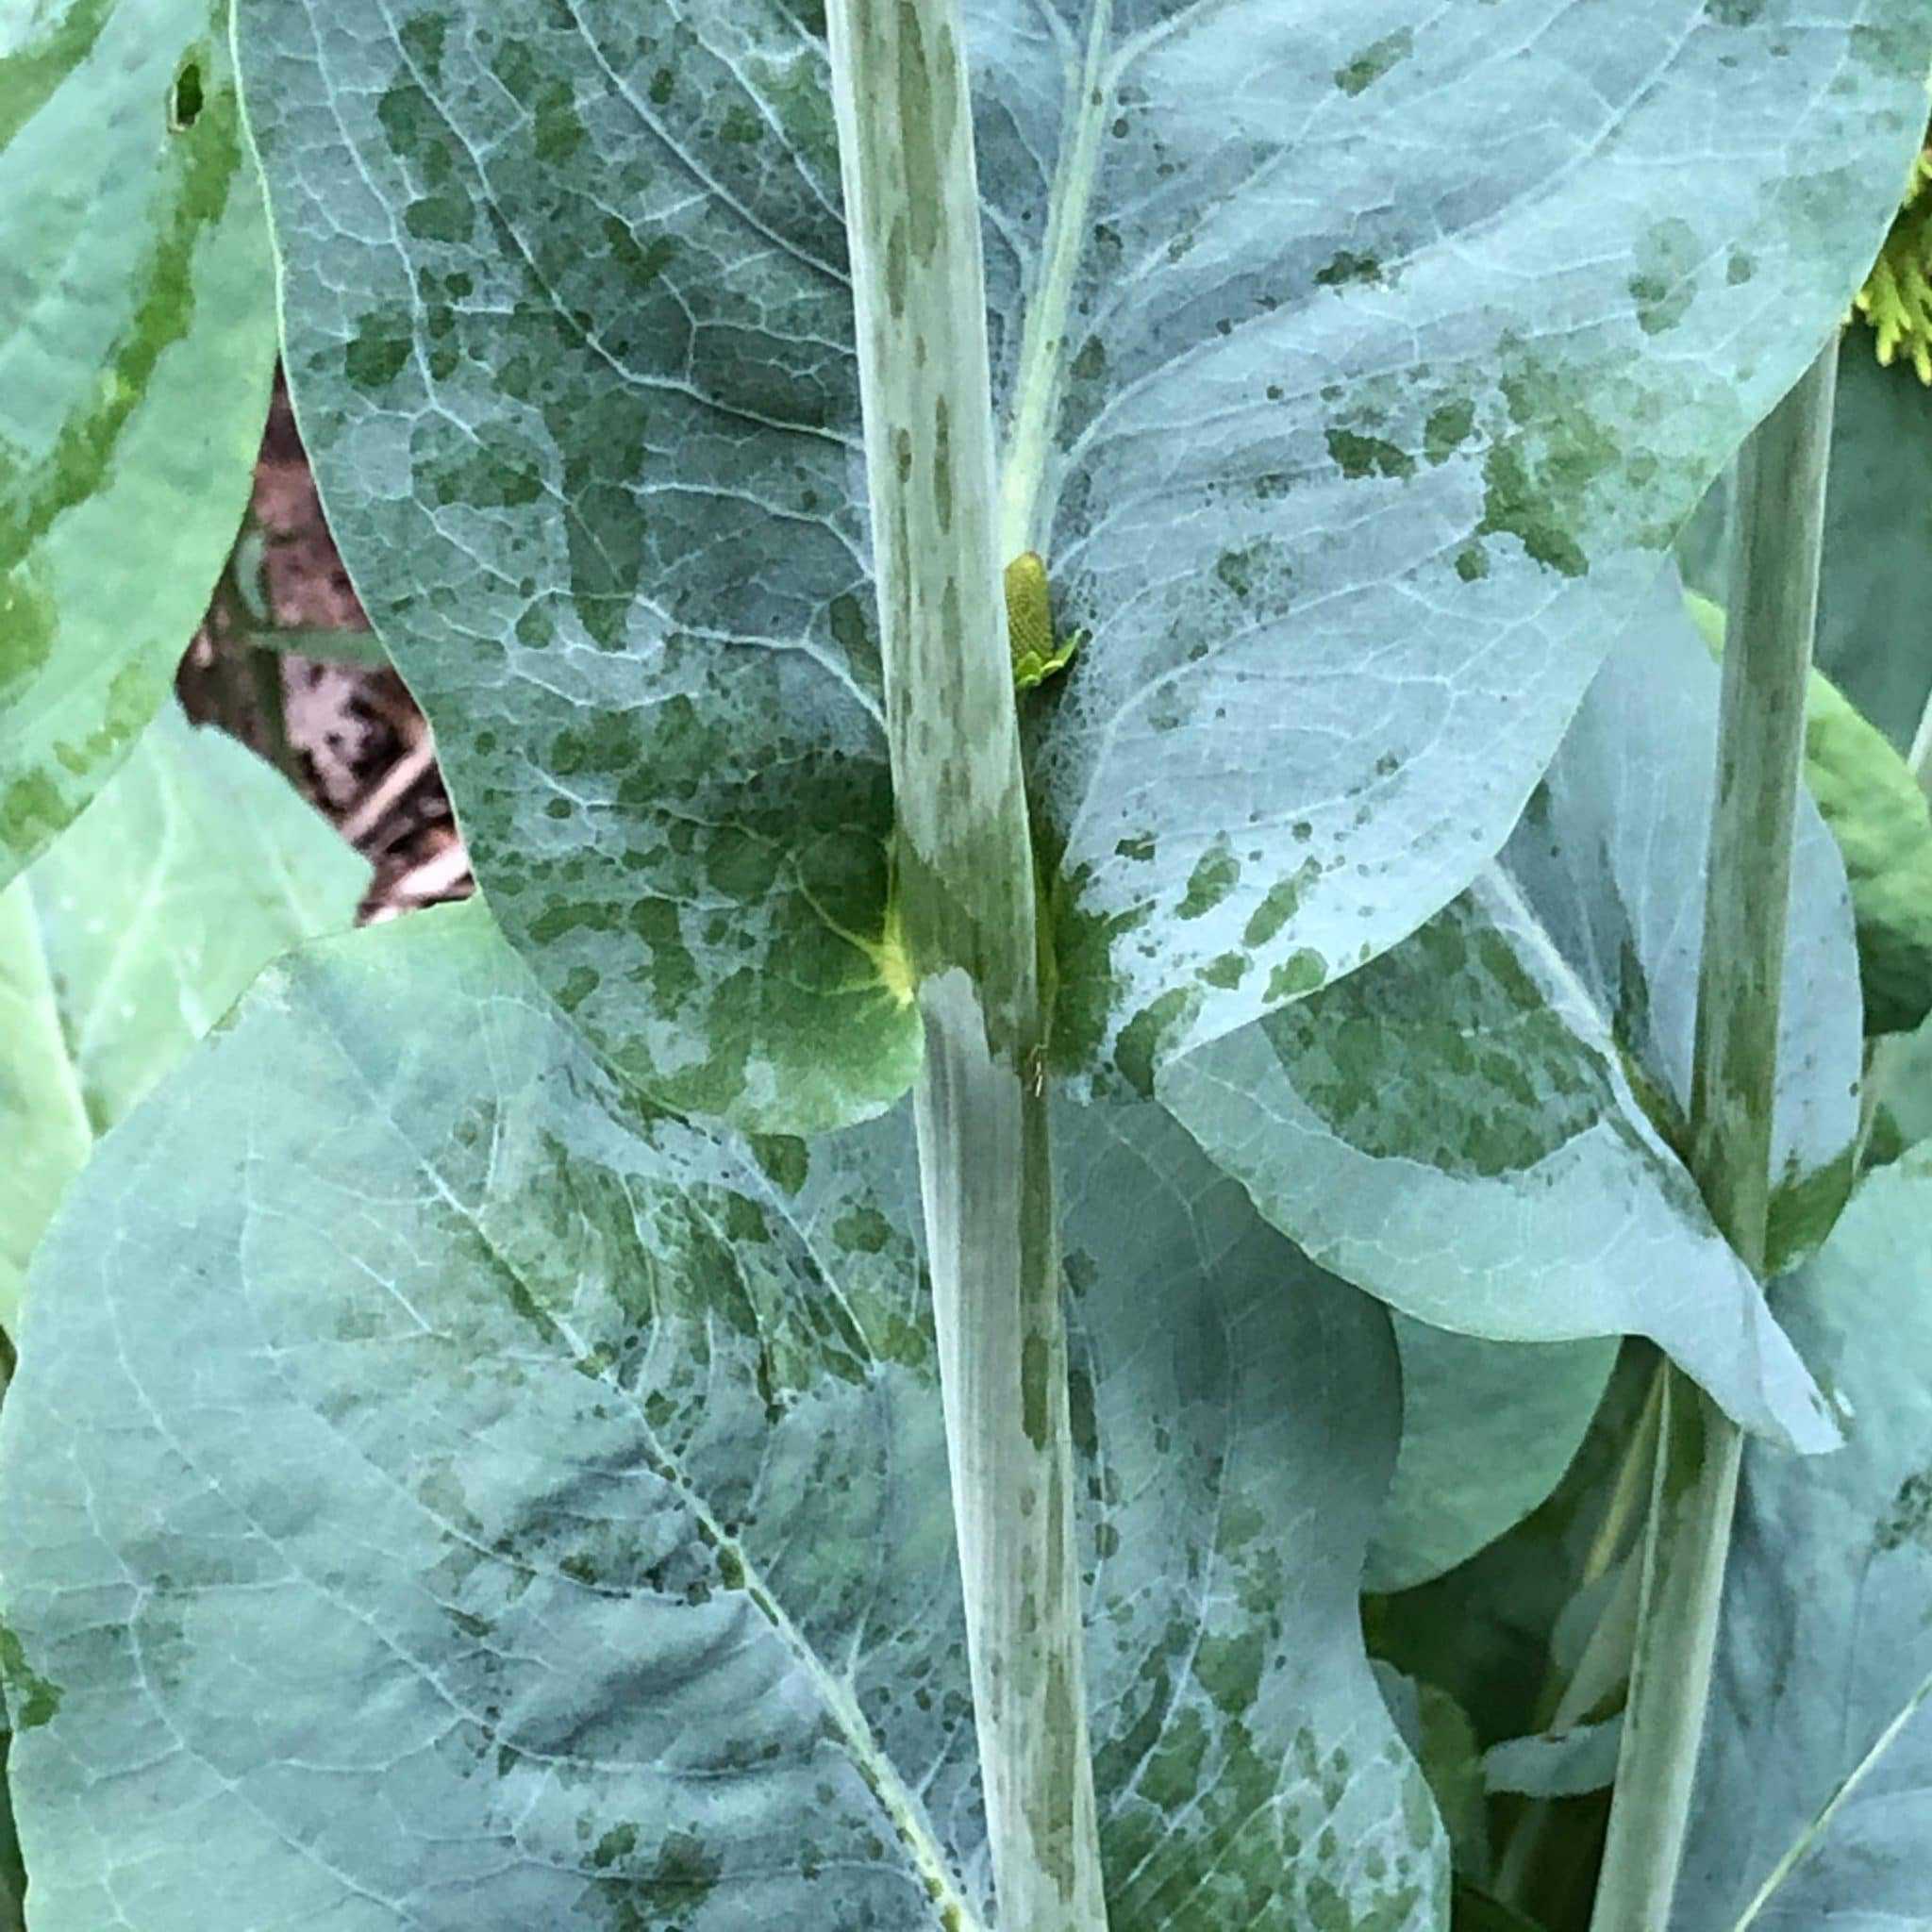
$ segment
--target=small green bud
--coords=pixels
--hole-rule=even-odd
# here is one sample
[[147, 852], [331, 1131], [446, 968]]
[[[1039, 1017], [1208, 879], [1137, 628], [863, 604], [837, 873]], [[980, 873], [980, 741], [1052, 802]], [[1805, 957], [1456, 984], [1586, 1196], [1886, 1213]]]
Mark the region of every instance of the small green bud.
[[1085, 640], [1085, 633], [1074, 633], [1063, 645], [1056, 641], [1052, 626], [1049, 584], [1045, 561], [1038, 552], [1029, 550], [1014, 558], [1005, 568], [1004, 582], [1010, 649], [1016, 691], [1029, 691], [1065, 669]]

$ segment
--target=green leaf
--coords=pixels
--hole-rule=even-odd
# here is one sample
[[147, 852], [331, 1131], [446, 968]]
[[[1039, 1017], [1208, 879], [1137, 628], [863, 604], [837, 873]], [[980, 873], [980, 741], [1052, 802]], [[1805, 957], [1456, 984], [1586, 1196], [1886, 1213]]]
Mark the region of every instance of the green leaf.
[[1542, 1733], [1499, 1741], [1483, 1754], [1482, 1775], [1489, 1790], [1546, 1798], [1579, 1796], [1609, 1787], [1616, 1776], [1622, 1724], [1621, 1716], [1558, 1732]]
[[[1549, 16], [1542, 0], [1444, 11], [1403, 0], [1291, 14], [1266, 0], [1061, 8], [993, 0], [971, 19], [1005, 553], [1046, 558], [1061, 635], [1090, 634], [1077, 660], [1028, 704], [1039, 806], [1058, 860], [1059, 1057], [1086, 1079], [1147, 1089], [1154, 1069], [1395, 944], [1462, 888], [1507, 832], [1607, 644], [1638, 615], [1663, 548], [1723, 456], [1793, 378], [1846, 302], [1889, 220], [1922, 119], [1929, 33], [1914, 0], [1686, 9], [1674, 0]], [[290, 375], [332, 524], [377, 628], [428, 710], [480, 876], [510, 939], [617, 1067], [660, 1098], [760, 1124], [821, 1125], [874, 1110], [908, 1084], [917, 1045], [887, 906], [891, 824], [837, 158], [812, 10], [759, 1], [558, 10], [545, 0], [242, 0], [240, 41], [281, 258]]]
[[0, 25], [0, 833], [1, 886], [76, 814], [125, 757], [166, 694], [237, 531], [266, 414], [275, 334], [272, 272], [258, 187], [243, 145], [229, 60], [227, 0], [51, 0], [9, 8]]
[[1555, 1490], [1585, 1435], [1615, 1364], [1618, 1344], [1608, 1339], [1574, 1343], [1500, 1343], [1457, 1335], [1397, 1314], [1392, 1321], [1402, 1372], [1404, 1432], [1386, 1513], [1369, 1554], [1364, 1588], [1378, 1593], [1409, 1589], [1454, 1568], [1526, 1517]]
[[[271, 967], [235, 1015], [102, 1146], [37, 1257], [18, 1376], [0, 1422], [0, 1562], [19, 1735], [13, 1786], [34, 1878], [36, 1932], [98, 1932], [134, 1896], [142, 1932], [317, 1924], [519, 1932], [534, 1926], [946, 1928], [985, 1925], [983, 1834], [910, 1131], [899, 1116], [830, 1141], [724, 1142], [666, 1117], [644, 1124], [471, 905], [374, 928]], [[1424, 1932], [1447, 1913], [1447, 1854], [1422, 1778], [1389, 1723], [1362, 1652], [1355, 1586], [1394, 1450], [1394, 1361], [1375, 1305], [1302, 1260], [1155, 1108], [1058, 1111], [1102, 1830], [1116, 1932], [1336, 1920]]]
[[[1908, 750], [1932, 690], [1932, 394], [1905, 365], [1879, 367], [1868, 330], [1849, 328], [1840, 350], [1815, 655], [1816, 665], [1902, 754]], [[1721, 606], [1726, 601], [1724, 525], [1728, 475], [1721, 476], [1678, 541], [1688, 583]]]
[[1424, 1774], [1450, 1840], [1457, 1878], [1485, 1879], [1489, 1876], [1490, 1847], [1480, 1749], [1470, 1719], [1452, 1696], [1435, 1685], [1409, 1678], [1387, 1664], [1376, 1664], [1374, 1671], [1391, 1715]]
[[1533, 1920], [1474, 1886], [1458, 1884], [1455, 1891], [1453, 1924], [1454, 1932], [1542, 1932], [1542, 1928]]
[[1698, 1777], [1698, 1799], [1674, 1925], [1687, 1932], [1751, 1924], [1756, 1932], [1808, 1932], [1821, 1924], [1904, 1927], [1924, 1924], [1932, 1784], [1932, 1487], [1925, 1424], [1925, 1390], [1932, 1381], [1932, 1164], [1919, 1152], [1863, 1185], [1824, 1252], [1778, 1291], [1778, 1310], [1845, 1418], [1846, 1447], [1835, 1457], [1799, 1462], [1751, 1444], [1746, 1454], [1726, 1585], [1715, 1682]]
[[[1545, 1341], [1635, 1333], [1655, 1339], [1745, 1425], [1819, 1449], [1836, 1439], [1807, 1373], [1767, 1311], [1759, 1287], [1716, 1229], [1679, 1156], [1689, 1084], [1715, 737], [1716, 675], [1666, 585], [1647, 634], [1628, 640], [1604, 669], [1499, 863], [1415, 939], [1342, 984], [1177, 1064], [1160, 1091], [1212, 1155], [1245, 1182], [1265, 1212], [1320, 1259], [1420, 1322], [1499, 1340]], [[1856, 954], [1841, 862], [1816, 812], [1800, 814], [1786, 977], [1774, 1166], [1779, 1260], [1823, 1238], [1848, 1188], [1860, 1058]]]
[[1878, 1044], [1871, 1077], [1880, 1082], [1877, 1130], [1873, 1137], [1874, 1157], [1890, 1159], [1932, 1136], [1932, 1021], [1928, 1021], [1912, 1034], [1891, 1038]]
[[[1910, 1032], [1932, 1011], [1932, 807], [1904, 758], [1821, 672], [1813, 671], [1807, 683], [1804, 777], [1845, 862], [1855, 911], [1867, 1035]], [[1722, 657], [1724, 612], [1714, 603], [1693, 595], [1688, 601], [1702, 637], [1717, 656]], [[1926, 588], [1932, 591], [1932, 556], [1927, 556]]]
[[1625, 1344], [1604, 1402], [1561, 1483], [1537, 1511], [1457, 1569], [1415, 1590], [1366, 1599], [1365, 1618], [1374, 1657], [1448, 1691], [1470, 1715], [1484, 1747], [1541, 1729], [1581, 1668], [1588, 1675], [1586, 1715], [1595, 1718], [1618, 1701], [1619, 1679], [1597, 1669], [1589, 1656], [1592, 1637], [1617, 1617], [1628, 1550], [1640, 1533], [1649, 1489], [1647, 1399], [1657, 1358], [1646, 1344]]
[[0, 899], [0, 1143], [11, 1150], [0, 1166], [0, 1326], [14, 1327], [29, 1256], [60, 1194], [96, 1142], [222, 1015], [269, 958], [300, 940], [351, 924], [370, 868], [271, 768], [220, 731], [193, 729], [170, 702], [81, 817]]

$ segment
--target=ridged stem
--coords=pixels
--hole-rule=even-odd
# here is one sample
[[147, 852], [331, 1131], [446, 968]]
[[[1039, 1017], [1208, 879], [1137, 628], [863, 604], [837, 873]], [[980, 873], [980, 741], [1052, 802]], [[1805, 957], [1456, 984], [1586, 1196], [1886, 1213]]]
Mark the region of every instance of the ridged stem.
[[[1747, 441], [1738, 459], [1717, 762], [1692, 1074], [1690, 1164], [1719, 1228], [1755, 1274], [1764, 1271], [1778, 1030], [1794, 825], [1815, 617], [1837, 358], [1836, 339]], [[1591, 1932], [1666, 1932], [1687, 1835], [1711, 1674], [1742, 1446], [1741, 1432], [1693, 1382], [1669, 1368], [1644, 1550], [1642, 1594], [1616, 1787]]]
[[1067, 1373], [1043, 1063], [1045, 1019], [1036, 949], [1038, 914], [999, 551], [979, 205], [958, 0], [830, 0], [828, 23], [854, 295], [890, 749], [898, 828], [894, 892], [924, 1026], [925, 1053], [916, 1093], [917, 1132], [977, 1734], [1000, 1924], [1018, 1932], [1103, 1932], [1106, 1924], [1086, 1714]]

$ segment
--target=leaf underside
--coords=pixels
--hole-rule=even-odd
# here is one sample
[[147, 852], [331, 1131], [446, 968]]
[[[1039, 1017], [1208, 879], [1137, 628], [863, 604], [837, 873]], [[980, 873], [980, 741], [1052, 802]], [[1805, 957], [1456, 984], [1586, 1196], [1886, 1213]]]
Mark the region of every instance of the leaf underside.
[[[1716, 677], [1672, 578], [1658, 586], [1650, 627], [1625, 642], [1601, 671], [1522, 824], [1492, 868], [1413, 939], [1335, 988], [1179, 1062], [1161, 1079], [1161, 1095], [1212, 1155], [1246, 1183], [1264, 1211], [1317, 1257], [1420, 1322], [1499, 1341], [1555, 1342], [1633, 1333], [1651, 1336], [1748, 1426], [1816, 1449], [1835, 1441], [1835, 1426], [1749, 1272], [1718, 1233], [1683, 1162], [1716, 728]], [[1809, 803], [1800, 810], [1783, 1001], [1774, 1147], [1773, 1261], [1786, 1264], [1822, 1241], [1847, 1193], [1860, 1062], [1858, 966], [1843, 864]]]

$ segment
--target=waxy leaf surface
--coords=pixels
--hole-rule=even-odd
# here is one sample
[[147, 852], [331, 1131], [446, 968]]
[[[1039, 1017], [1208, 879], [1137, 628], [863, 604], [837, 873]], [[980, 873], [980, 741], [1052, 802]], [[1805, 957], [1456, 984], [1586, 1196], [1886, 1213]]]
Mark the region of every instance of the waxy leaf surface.
[[1754, 1905], [1753, 1932], [1811, 1932], [1823, 1925], [1912, 1929], [1928, 1923], [1927, 1848], [1932, 1840], [1932, 1435], [1926, 1428], [1926, 1389], [1932, 1385], [1932, 1165], [1920, 1151], [1864, 1184], [1822, 1254], [1777, 1290], [1776, 1307], [1843, 1416], [1846, 1446], [1833, 1457], [1797, 1460], [1756, 1443], [1747, 1448], [1726, 1579], [1714, 1684], [1684, 1874], [1673, 1924], [1677, 1932], [1726, 1932]]
[[1541, 1344], [1492, 1341], [1450, 1332], [1397, 1313], [1393, 1318], [1403, 1389], [1403, 1433], [1387, 1508], [1369, 1555], [1364, 1588], [1377, 1593], [1411, 1589], [1456, 1567], [1523, 1520], [1553, 1492], [1583, 1440], [1615, 1364], [1618, 1345], [1610, 1340]]
[[[1069, 672], [1026, 699], [1037, 799], [1058, 869], [1059, 1057], [1080, 1077], [1147, 1090], [1156, 1065], [1321, 985], [1404, 938], [1457, 893], [1502, 841], [1607, 646], [1639, 611], [1657, 558], [1722, 458], [1803, 368], [1876, 249], [1922, 125], [1932, 27], [1914, 0], [1491, 4], [978, 0], [964, 10], [974, 81], [1005, 549], [1047, 556], [1058, 634], [1091, 633]], [[375, 624], [427, 708], [480, 876], [510, 939], [615, 1066], [659, 1098], [763, 1126], [824, 1126], [878, 1109], [908, 1082], [918, 1045], [886, 914], [891, 820], [839, 174], [816, 13], [768, 0], [623, 7], [614, 0], [241, 0], [240, 44], [281, 257], [291, 382], [334, 527]]]
[[[832, 1140], [723, 1142], [668, 1119], [643, 1124], [473, 906], [379, 927], [273, 966], [225, 1025], [103, 1145], [37, 1256], [18, 1375], [0, 1421], [0, 1530], [17, 1803], [41, 1932], [303, 1925], [525, 1932], [534, 1925], [973, 1929], [989, 1924], [968, 1679], [908, 1123], [898, 1116]], [[1113, 1925], [1121, 1932], [1341, 1922], [1424, 1932], [1446, 1918], [1447, 1852], [1422, 1778], [1389, 1722], [1362, 1651], [1355, 1591], [1395, 1447], [1395, 1368], [1381, 1310], [1298, 1257], [1155, 1108], [1058, 1112], [1096, 1761]]]
[[[1419, 1321], [1496, 1340], [1552, 1341], [1626, 1333], [1651, 1336], [1748, 1426], [1819, 1449], [1835, 1439], [1815, 1390], [1744, 1264], [1720, 1237], [1683, 1162], [1716, 734], [1717, 676], [1668, 586], [1650, 625], [1606, 664], [1521, 824], [1494, 868], [1417, 936], [1346, 982], [1178, 1063], [1161, 1091], [1200, 1141], [1309, 1252]], [[1803, 804], [1795, 844], [1773, 1146], [1774, 1257], [1784, 1261], [1822, 1239], [1848, 1189], [1860, 1058], [1858, 970], [1843, 865], [1814, 808]]]
[[265, 417], [275, 341], [273, 273], [258, 185], [243, 142], [228, 52], [229, 0], [56, 0], [8, 8], [0, 17], [0, 886], [79, 811], [125, 756], [165, 696], [237, 531]]
[[170, 702], [81, 817], [0, 898], [0, 1144], [9, 1151], [0, 1162], [0, 1326], [14, 1326], [29, 1256], [61, 1192], [104, 1133], [220, 1018], [270, 958], [305, 938], [351, 925], [369, 866], [263, 761], [217, 730], [195, 731]]

